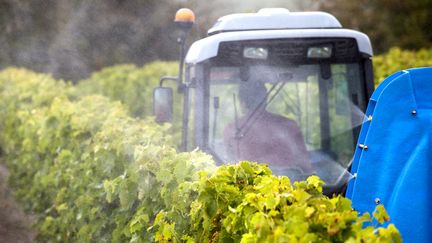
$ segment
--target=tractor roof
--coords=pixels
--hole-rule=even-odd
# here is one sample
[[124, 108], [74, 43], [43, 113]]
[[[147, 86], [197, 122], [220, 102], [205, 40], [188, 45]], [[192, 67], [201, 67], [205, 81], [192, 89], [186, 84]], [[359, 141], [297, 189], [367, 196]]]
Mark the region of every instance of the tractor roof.
[[303, 29], [281, 30], [244, 31], [230, 32], [226, 32], [210, 36], [193, 43], [186, 56], [186, 63], [195, 64], [209, 59], [216, 56], [219, 49], [220, 43], [224, 42], [233, 41], [258, 40], [266, 40], [287, 39], [296, 38], [294, 39], [315, 38], [352, 38], [356, 40], [359, 52], [371, 57], [373, 54], [371, 44], [368, 36], [363, 33], [357, 31], [339, 28], [337, 29]]
[[220, 18], [212, 28], [208, 31], [208, 35], [211, 35], [223, 32], [249, 30], [264, 30], [287, 29], [305, 29], [338, 28], [342, 27], [338, 20], [333, 15], [322, 12], [290, 12], [289, 10], [281, 8], [269, 8], [265, 9], [262, 9], [256, 13], [231, 14]]
[[343, 28], [339, 22], [333, 15], [322, 12], [291, 12], [286, 9], [280, 8], [270, 8], [268, 9], [262, 9], [256, 13], [233, 14], [222, 17], [215, 24], [208, 32], [209, 36], [194, 43], [189, 50], [186, 56], [186, 63], [198, 63], [213, 57], [217, 56], [220, 43], [230, 41], [262, 40], [316, 38], [352, 38], [356, 40], [358, 46], [359, 52], [371, 56], [373, 55], [371, 44], [368, 36], [360, 32]]

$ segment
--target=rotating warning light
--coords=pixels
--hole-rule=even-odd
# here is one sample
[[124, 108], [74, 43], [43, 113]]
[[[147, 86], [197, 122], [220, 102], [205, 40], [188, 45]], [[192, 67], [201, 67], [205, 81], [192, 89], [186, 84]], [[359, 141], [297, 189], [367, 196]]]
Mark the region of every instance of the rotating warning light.
[[175, 18], [175, 22], [186, 22], [191, 23], [195, 22], [195, 16], [192, 10], [191, 10], [187, 8], [180, 8], [176, 13]]

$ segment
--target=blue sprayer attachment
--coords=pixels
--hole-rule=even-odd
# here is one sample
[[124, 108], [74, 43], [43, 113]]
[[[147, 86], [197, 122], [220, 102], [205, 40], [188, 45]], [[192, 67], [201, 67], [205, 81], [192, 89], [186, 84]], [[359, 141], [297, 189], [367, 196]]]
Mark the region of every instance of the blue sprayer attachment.
[[405, 242], [432, 242], [432, 120], [432, 67], [428, 68], [416, 68], [397, 72], [385, 79], [378, 87], [370, 99], [356, 149], [351, 172], [355, 176], [349, 183], [346, 196], [353, 201], [353, 208], [362, 213], [367, 212], [372, 213], [379, 202], [385, 205], [391, 220], [400, 231]]

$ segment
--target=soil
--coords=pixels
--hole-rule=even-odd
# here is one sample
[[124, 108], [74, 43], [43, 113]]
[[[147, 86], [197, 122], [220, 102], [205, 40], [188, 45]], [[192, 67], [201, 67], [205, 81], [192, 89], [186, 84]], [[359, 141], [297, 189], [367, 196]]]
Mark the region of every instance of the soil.
[[7, 179], [9, 174], [7, 169], [4, 165], [0, 164], [0, 243], [25, 243], [34, 242], [35, 234], [31, 227], [33, 221], [31, 216], [24, 213], [24, 212], [15, 201], [13, 197], [13, 191], [8, 187], [7, 183]]

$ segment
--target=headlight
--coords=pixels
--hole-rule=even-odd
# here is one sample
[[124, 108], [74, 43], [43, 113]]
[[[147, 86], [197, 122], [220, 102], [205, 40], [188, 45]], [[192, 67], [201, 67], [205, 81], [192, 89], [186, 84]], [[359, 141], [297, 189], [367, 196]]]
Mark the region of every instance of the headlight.
[[267, 59], [268, 55], [268, 50], [267, 48], [259, 47], [245, 47], [243, 50], [243, 57], [247, 58], [256, 59], [263, 59], [263, 60]]
[[309, 47], [307, 53], [307, 57], [310, 58], [315, 58], [319, 59], [324, 58], [330, 58], [332, 55], [332, 46], [330, 45], [326, 45], [328, 46], [314, 47]]

